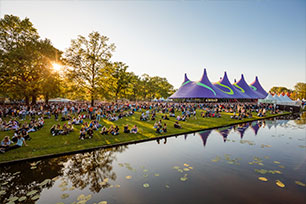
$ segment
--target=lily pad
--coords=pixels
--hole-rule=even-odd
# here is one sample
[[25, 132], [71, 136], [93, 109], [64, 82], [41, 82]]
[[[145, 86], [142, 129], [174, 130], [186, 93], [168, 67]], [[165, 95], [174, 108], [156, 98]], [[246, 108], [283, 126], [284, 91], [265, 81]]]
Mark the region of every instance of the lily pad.
[[300, 181], [295, 181], [296, 184], [301, 186], [306, 187], [306, 184]]
[[23, 196], [19, 198], [18, 201], [21, 202], [27, 199], [27, 197], [25, 196]]
[[147, 183], [143, 184], [144, 189], [145, 188], [149, 188], [147, 187], [151, 186]]
[[131, 180], [132, 176], [126, 176], [125, 178], [129, 180], [130, 178]]
[[39, 191], [35, 190], [33, 190], [29, 192], [28, 191], [27, 196], [31, 196], [37, 193]]
[[188, 178], [184, 176], [185, 177], [181, 177], [180, 180], [182, 181], [186, 181]]
[[70, 196], [68, 195], [70, 194], [65, 194], [67, 193], [61, 195], [62, 200], [63, 199], [64, 199]]
[[84, 200], [85, 199], [85, 195], [83, 194], [82, 194], [77, 197], [78, 202], [80, 200]]
[[44, 181], [40, 183], [40, 186], [43, 186], [47, 184], [52, 180], [48, 179], [45, 179]]
[[173, 169], [179, 169], [181, 167], [177, 166], [173, 166]]
[[286, 187], [284, 186], [286, 185], [279, 180], [276, 180], [276, 185], [282, 188]]
[[268, 179], [264, 177], [259, 177], [257, 178], [261, 181], [265, 181], [264, 182], [268, 181]]
[[157, 173], [155, 173], [154, 176], [161, 176]]
[[176, 170], [181, 173], [183, 173], [183, 170], [181, 169]]
[[40, 195], [36, 195], [32, 197], [31, 200], [36, 200], [40, 198]]
[[19, 197], [14, 196], [16, 197], [11, 197], [7, 200], [14, 202], [19, 199], [17, 198]]

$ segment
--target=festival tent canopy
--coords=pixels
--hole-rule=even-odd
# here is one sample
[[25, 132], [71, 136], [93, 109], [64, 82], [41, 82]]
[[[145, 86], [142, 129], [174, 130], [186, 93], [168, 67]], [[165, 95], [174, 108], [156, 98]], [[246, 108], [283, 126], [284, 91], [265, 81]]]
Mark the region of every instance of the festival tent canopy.
[[272, 104], [276, 103], [276, 99], [269, 93], [266, 97], [267, 98], [261, 99], [259, 99], [258, 102], [261, 103], [265, 103]]
[[72, 102], [72, 100], [64, 98], [53, 98], [55, 99], [50, 99], [49, 102], [67, 102], [65, 103], [69, 102]]
[[189, 98], [189, 93], [192, 87], [195, 86], [195, 83], [189, 80], [186, 73], [185, 72], [185, 76], [184, 81], [179, 89], [173, 94], [169, 97], [170, 99], [177, 98]]
[[192, 82], [188, 79], [186, 75], [185, 74], [185, 79], [182, 86], [171, 96], [168, 98], [229, 98], [224, 93], [213, 85], [209, 80], [207, 74], [206, 69], [204, 69], [204, 72], [202, 77], [200, 81], [196, 82]]
[[[197, 98], [213, 98], [234, 99], [232, 98], [241, 99], [262, 99], [266, 97], [259, 92], [255, 92], [245, 81], [243, 76], [243, 74], [239, 82], [235, 83], [232, 85], [228, 79], [226, 71], [224, 74], [224, 77], [218, 83], [213, 84], [209, 81], [206, 70], [205, 68], [203, 75], [200, 81], [193, 81], [189, 80], [186, 74], [184, 81], [181, 86], [174, 94], [169, 97], [170, 99]], [[259, 83], [256, 77], [258, 83], [254, 84], [258, 87], [258, 89], [262, 88]]]
[[258, 78], [256, 75], [255, 81], [250, 84], [250, 87], [256, 92], [264, 96], [265, 97], [269, 94], [264, 90], [259, 82]]
[[240, 93], [244, 93], [248, 95], [251, 99], [259, 99], [257, 98], [262, 99], [266, 97], [259, 93], [257, 93], [251, 88], [249, 86], [246, 82], [244, 78], [243, 74], [241, 74], [241, 79], [237, 82], [233, 84], [238, 91], [240, 91]]
[[233, 87], [229, 80], [226, 72], [224, 72], [224, 75], [222, 79], [218, 82], [214, 83], [215, 87], [216, 87], [222, 91], [222, 92], [226, 94], [228, 98], [235, 98], [239, 99], [244, 98], [251, 98], [247, 95], [242, 93]]

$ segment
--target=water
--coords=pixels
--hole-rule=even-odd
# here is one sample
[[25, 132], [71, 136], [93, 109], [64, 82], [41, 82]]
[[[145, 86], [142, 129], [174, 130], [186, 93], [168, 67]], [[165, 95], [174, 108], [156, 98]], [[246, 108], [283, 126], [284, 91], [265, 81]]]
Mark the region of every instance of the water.
[[[0, 167], [1, 176], [0, 203], [9, 203], [9, 199], [16, 200], [15, 203], [98, 203], [102, 201], [109, 203], [306, 203], [306, 187], [300, 186], [306, 183], [306, 119], [294, 120], [282, 120], [267, 120], [263, 122], [254, 122], [232, 127], [186, 135], [114, 148], [32, 162], [24, 162]], [[284, 188], [279, 187], [276, 183], [277, 179], [285, 184]], [[268, 178], [267, 182], [258, 180], [258, 176]], [[295, 184], [302, 181], [301, 185]]]

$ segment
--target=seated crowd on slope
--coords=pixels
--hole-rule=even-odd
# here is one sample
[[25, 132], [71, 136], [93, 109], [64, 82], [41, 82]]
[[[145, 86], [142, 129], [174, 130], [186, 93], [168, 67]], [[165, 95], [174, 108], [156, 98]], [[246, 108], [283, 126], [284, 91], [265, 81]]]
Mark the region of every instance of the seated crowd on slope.
[[[14, 131], [14, 135], [10, 138], [9, 136], [5, 136], [1, 142], [0, 151], [4, 152], [27, 144], [25, 141], [31, 139], [28, 133], [36, 131], [43, 127], [45, 122], [44, 119], [49, 119], [53, 116], [56, 121], [67, 121], [67, 124], [54, 124], [50, 130], [50, 134], [54, 136], [62, 135], [66, 135], [73, 131], [75, 126], [81, 126], [79, 139], [81, 140], [93, 137], [95, 131], [99, 130], [100, 134], [105, 135], [109, 134], [116, 135], [120, 133], [118, 125], [112, 125], [108, 128], [100, 124], [101, 119], [105, 119], [109, 121], [117, 121], [125, 117], [133, 116], [135, 112], [141, 113], [139, 120], [144, 121], [153, 121], [157, 120], [157, 113], [161, 114], [161, 119], [154, 123], [153, 128], [156, 133], [167, 133], [167, 124], [161, 120], [167, 121], [172, 118], [175, 122], [173, 128], [182, 128], [178, 121], [186, 121], [192, 118], [197, 119], [196, 113], [199, 109], [201, 117], [209, 117], [216, 118], [221, 117], [221, 112], [231, 113], [233, 119], [240, 119], [252, 117], [252, 112], [256, 112], [258, 117], [264, 117], [269, 110], [272, 113], [279, 113], [278, 109], [270, 105], [259, 105], [255, 103], [179, 103], [151, 102], [129, 103], [100, 103], [95, 106], [91, 106], [87, 103], [69, 102], [71, 103], [60, 103], [40, 104], [28, 106], [22, 104], [8, 105], [0, 105], [0, 131]], [[128, 125], [124, 125], [122, 133], [139, 133], [139, 128], [135, 125], [130, 128]], [[87, 122], [89, 120], [92, 122]]]

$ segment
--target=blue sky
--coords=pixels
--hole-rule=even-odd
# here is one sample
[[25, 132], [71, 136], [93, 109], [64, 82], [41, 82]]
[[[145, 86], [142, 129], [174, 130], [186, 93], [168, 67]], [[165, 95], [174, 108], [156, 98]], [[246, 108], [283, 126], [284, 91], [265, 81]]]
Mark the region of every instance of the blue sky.
[[64, 50], [70, 45], [70, 40], [75, 38], [79, 35], [87, 35], [92, 31], [97, 31], [109, 37], [111, 42], [115, 43], [117, 47], [112, 60], [117, 61], [122, 61], [128, 65], [130, 70], [140, 75], [144, 73], [166, 77], [177, 89], [183, 81], [183, 74], [187, 73], [191, 80], [199, 80], [203, 72], [203, 67], [207, 68], [209, 78], [213, 82], [218, 80], [226, 70], [231, 81], [238, 80], [243, 72], [248, 83], [251, 83], [257, 75], [263, 87], [268, 90], [273, 86], [285, 86], [291, 88], [298, 82], [306, 82], [305, 60], [306, 18], [306, 0], [227, 0], [179, 1], [112, 1], [95, 0], [89, 1], [36, 1], [32, 0], [14, 1], [0, 0], [0, 15], [11, 14], [24, 18], [28, 16], [42, 37], [51, 39], [55, 47]]

